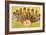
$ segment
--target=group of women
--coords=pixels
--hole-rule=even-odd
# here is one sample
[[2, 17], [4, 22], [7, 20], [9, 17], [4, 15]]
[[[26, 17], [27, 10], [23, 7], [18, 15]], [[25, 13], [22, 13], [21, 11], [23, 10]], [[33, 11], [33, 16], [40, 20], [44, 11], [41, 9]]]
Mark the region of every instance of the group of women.
[[[25, 6], [23, 9], [21, 7], [20, 9], [15, 11], [14, 13], [13, 11], [13, 16], [14, 16], [17, 21], [23, 22], [27, 20], [30, 20], [30, 22], [34, 22], [40, 20], [40, 13], [39, 15], [37, 9], [34, 13], [34, 9], [31, 9], [31, 11], [28, 7], [27, 10]], [[17, 18], [18, 19], [16, 19], [16, 18]]]

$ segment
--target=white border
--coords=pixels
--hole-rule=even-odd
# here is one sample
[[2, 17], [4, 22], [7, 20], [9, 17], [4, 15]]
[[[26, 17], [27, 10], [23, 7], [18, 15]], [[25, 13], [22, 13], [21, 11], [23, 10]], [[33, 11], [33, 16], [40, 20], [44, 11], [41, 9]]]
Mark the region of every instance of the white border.
[[[9, 22], [10, 20], [9, 25], [9, 29], [10, 33], [12, 31], [21, 31], [32, 30], [42, 30], [42, 24], [43, 20], [42, 22], [43, 18], [42, 20], [43, 16], [42, 17], [43, 10], [42, 12], [43, 8], [42, 5], [24, 5], [20, 4], [22, 5], [18, 4], [9, 4], [9, 14], [10, 12], [9, 17]], [[11, 11], [13, 10], [11, 10], [12, 6], [19, 6], [30, 7], [40, 7], [40, 11], [41, 15], [40, 20], [40, 27], [38, 28], [39, 27], [35, 28], [18, 28], [12, 29], [11, 24], [13, 23], [11, 21], [12, 15]]]

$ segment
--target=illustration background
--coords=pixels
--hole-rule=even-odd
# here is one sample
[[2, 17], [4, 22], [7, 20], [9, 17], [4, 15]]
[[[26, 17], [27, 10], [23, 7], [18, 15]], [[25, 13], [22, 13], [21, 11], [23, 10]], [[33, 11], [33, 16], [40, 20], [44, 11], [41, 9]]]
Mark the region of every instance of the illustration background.
[[[37, 21], [33, 23], [29, 26], [25, 26], [21, 23], [16, 21], [13, 19], [12, 20], [12, 28], [34, 28], [32, 27], [36, 28], [34, 27], [40, 27], [40, 21]], [[17, 9], [19, 11], [21, 7], [23, 11], [24, 6], [12, 6], [12, 14], [14, 11], [15, 13]], [[33, 7], [29, 6], [31, 7], [25, 7], [27, 12], [27, 8], [29, 8], [31, 13], [31, 9], [34, 9], [35, 14], [37, 9], [38, 13], [37, 13], [38, 15], [40, 11], [40, 7]], [[25, 13], [26, 13], [26, 12], [25, 11]], [[34, 16], [35, 16], [35, 15], [34, 14]], [[13, 17], [12, 16], [12, 18], [13, 18]]]

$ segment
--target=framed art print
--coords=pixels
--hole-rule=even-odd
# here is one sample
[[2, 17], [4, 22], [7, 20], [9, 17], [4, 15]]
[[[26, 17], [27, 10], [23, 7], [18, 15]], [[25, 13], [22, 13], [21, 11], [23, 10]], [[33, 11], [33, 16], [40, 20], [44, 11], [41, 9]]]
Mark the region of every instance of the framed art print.
[[34, 2], [29, 2], [17, 1], [9, 1], [5, 2], [5, 30], [6, 34], [10, 34], [23, 33], [29, 33], [40, 32], [44, 32], [44, 24], [45, 26], [44, 21], [44, 15], [45, 17], [44, 13], [45, 15], [44, 10], [45, 10], [44, 3]]

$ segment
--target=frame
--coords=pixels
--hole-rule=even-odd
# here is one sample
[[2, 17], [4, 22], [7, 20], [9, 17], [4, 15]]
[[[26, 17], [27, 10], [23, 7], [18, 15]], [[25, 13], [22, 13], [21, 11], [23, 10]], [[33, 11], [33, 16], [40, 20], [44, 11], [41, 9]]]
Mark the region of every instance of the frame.
[[[44, 32], [45, 27], [44, 26], [45, 26], [45, 13], [44, 12], [45, 12], [45, 6], [44, 3], [39, 3], [39, 2], [7, 1], [5, 2], [5, 34], [18, 34], [18, 33], [35, 33], [35, 32]], [[23, 11], [25, 14], [26, 10], [25, 9], [27, 9], [27, 11], [29, 11], [30, 14], [30, 11], [32, 11], [33, 14], [33, 11], [34, 11], [34, 13], [36, 13], [37, 16], [37, 11], [40, 11], [38, 12], [39, 15], [39, 19], [37, 19], [38, 17], [37, 18], [34, 18], [33, 17], [31, 18], [31, 17], [28, 17], [29, 14], [28, 13], [26, 17], [24, 16], [24, 20], [22, 16], [22, 19], [21, 18], [18, 19], [19, 16], [17, 18], [18, 20], [19, 20], [18, 23], [20, 20], [21, 19], [21, 22], [24, 22], [20, 24], [23, 24], [24, 26], [18, 24], [18, 25], [15, 25], [17, 22], [15, 21], [16, 23], [14, 24], [14, 21], [13, 21], [13, 27], [11, 28], [12, 25], [11, 24], [12, 21], [11, 16], [13, 17], [14, 20], [14, 16], [16, 21], [16, 16], [15, 16], [16, 14], [15, 14], [15, 11], [18, 12], [18, 10], [16, 10], [16, 9], [20, 9], [19, 11], [21, 11], [22, 12], [22, 7], [24, 11]], [[34, 26], [33, 26], [33, 23], [34, 23]], [[34, 23], [35, 21], [36, 23]], [[40, 25], [38, 25], [40, 23]], [[32, 28], [31, 25], [32, 25]], [[33, 10], [33, 9], [35, 9]], [[29, 10], [31, 10], [29, 11]], [[41, 12], [39, 13], [39, 12]], [[29, 19], [27, 20], [27, 19]], [[28, 22], [30, 22], [28, 23]], [[21, 8], [21, 9], [20, 8]], [[14, 10], [15, 9], [15, 10]], [[13, 12], [12, 11], [13, 11]], [[25, 11], [25, 12], [24, 12]], [[22, 14], [22, 13], [21, 14]], [[13, 16], [12, 15], [13, 15]], [[30, 15], [31, 16], [31, 15]], [[29, 21], [30, 20], [30, 21]], [[34, 21], [33, 20], [34, 20]], [[27, 23], [26, 22], [27, 22]], [[36, 25], [35, 24], [36, 24]], [[15, 26], [14, 25], [15, 25]], [[30, 26], [29, 25], [30, 25]], [[38, 26], [38, 27], [37, 26]], [[34, 27], [34, 28], [33, 27]], [[36, 28], [37, 27], [37, 28]], [[13, 28], [13, 29], [12, 29]]]

